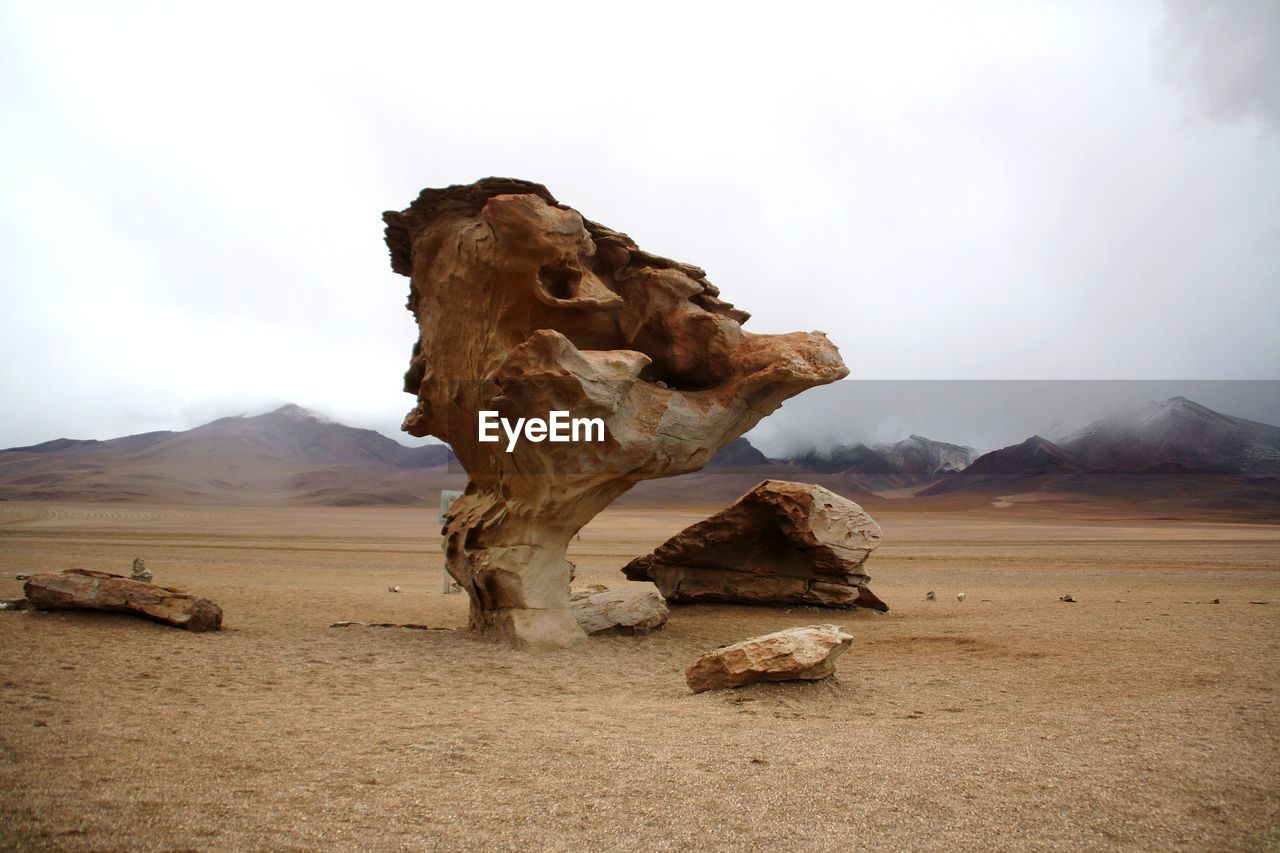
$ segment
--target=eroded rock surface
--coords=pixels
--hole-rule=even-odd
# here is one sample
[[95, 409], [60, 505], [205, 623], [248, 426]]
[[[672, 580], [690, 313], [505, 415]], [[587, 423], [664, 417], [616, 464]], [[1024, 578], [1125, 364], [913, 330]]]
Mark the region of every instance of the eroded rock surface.
[[197, 597], [181, 589], [162, 587], [113, 574], [82, 569], [70, 569], [65, 571], [32, 574], [24, 584], [24, 593], [34, 608], [50, 610], [79, 609], [126, 613], [196, 632], [220, 630], [222, 620], [222, 609], [210, 600]]
[[[408, 306], [420, 326], [404, 385], [418, 400], [402, 427], [415, 436], [434, 435], [449, 443], [470, 478], [467, 490], [448, 510], [444, 532], [447, 570], [471, 597], [470, 627], [521, 645], [564, 646], [586, 636], [571, 611], [566, 546], [574, 534], [604, 507], [641, 480], [696, 471], [716, 453], [798, 392], [842, 378], [847, 372], [835, 347], [820, 332], [761, 336], [742, 330], [748, 315], [722, 300], [702, 269], [644, 252], [626, 235], [585, 219], [537, 183], [492, 177], [466, 186], [424, 190], [407, 210], [383, 214], [393, 270], [411, 278]], [[503, 419], [546, 418], [552, 410], [604, 421], [604, 440], [557, 443], [522, 440], [508, 453], [505, 442], [479, 442], [478, 414], [496, 410]]]
[[712, 689], [737, 687], [758, 682], [773, 682], [793, 680], [819, 680], [833, 675], [835, 662], [851, 645], [854, 638], [837, 625], [825, 624], [793, 628], [745, 640], [707, 652], [686, 669], [686, 682], [695, 693]]
[[771, 480], [761, 483], [726, 509], [682, 531], [648, 555], [633, 560], [622, 569], [628, 579], [653, 581], [667, 600], [675, 602], [726, 601], [775, 605], [814, 605], [832, 607], [867, 607], [885, 612], [889, 608], [866, 587], [870, 579], [862, 569], [867, 558], [880, 542], [881, 532], [877, 523], [857, 504], [817, 485]]
[[587, 635], [608, 632], [642, 634], [655, 630], [665, 624], [669, 616], [669, 610], [664, 599], [655, 587], [646, 587], [593, 588], [579, 592], [575, 590], [571, 598], [574, 617]]

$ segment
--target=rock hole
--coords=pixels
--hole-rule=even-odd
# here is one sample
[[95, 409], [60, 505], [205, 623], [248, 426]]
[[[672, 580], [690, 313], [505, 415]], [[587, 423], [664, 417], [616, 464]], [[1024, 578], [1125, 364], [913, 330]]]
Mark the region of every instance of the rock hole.
[[581, 271], [577, 269], [564, 264], [542, 266], [537, 274], [545, 292], [551, 297], [557, 299], [572, 299], [581, 279]]

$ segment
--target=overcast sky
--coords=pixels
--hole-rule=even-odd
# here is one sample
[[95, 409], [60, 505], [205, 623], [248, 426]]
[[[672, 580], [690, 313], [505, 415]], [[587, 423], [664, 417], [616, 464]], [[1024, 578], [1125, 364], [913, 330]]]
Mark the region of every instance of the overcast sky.
[[1280, 372], [1280, 3], [1273, 0], [830, 4], [533, 4], [19, 3], [0, 5], [0, 411], [0, 448], [61, 436], [98, 437], [196, 425], [215, 416], [294, 402], [392, 434], [413, 400], [399, 390], [415, 329], [403, 304], [409, 282], [389, 271], [380, 212], [405, 207], [419, 190], [496, 174], [537, 180], [587, 216], [630, 234], [646, 249], [704, 266], [729, 300], [752, 312], [754, 331], [827, 330], [856, 376], [869, 379], [1276, 378]]

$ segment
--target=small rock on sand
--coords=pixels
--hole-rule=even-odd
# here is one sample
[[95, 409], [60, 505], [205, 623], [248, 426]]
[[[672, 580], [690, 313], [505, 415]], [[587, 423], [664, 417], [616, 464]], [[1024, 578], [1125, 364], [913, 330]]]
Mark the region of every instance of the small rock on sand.
[[836, 659], [850, 647], [853, 637], [843, 631], [841, 626], [826, 624], [793, 628], [744, 640], [706, 653], [689, 666], [686, 672], [687, 683], [695, 693], [712, 689], [737, 687], [758, 682], [773, 682], [793, 680], [820, 680], [833, 674]]
[[134, 558], [132, 565], [130, 579], [137, 582], [144, 583], [151, 583], [153, 579], [153, 574], [147, 569], [143, 558]]
[[669, 616], [669, 610], [665, 600], [654, 585], [643, 587], [604, 588], [575, 591], [571, 597], [573, 614], [579, 624], [588, 635], [608, 632], [639, 634], [653, 631], [665, 624]]

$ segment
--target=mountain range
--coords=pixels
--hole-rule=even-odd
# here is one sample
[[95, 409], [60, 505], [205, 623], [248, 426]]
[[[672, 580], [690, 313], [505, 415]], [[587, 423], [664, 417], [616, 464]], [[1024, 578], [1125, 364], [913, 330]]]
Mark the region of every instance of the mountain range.
[[[622, 500], [629, 503], [722, 503], [734, 499], [765, 478], [815, 482], [864, 504], [884, 503], [905, 509], [965, 509], [1015, 506], [1080, 510], [1122, 504], [1183, 517], [1208, 512], [1254, 518], [1280, 518], [1280, 427], [1223, 415], [1180, 396], [1113, 413], [1055, 441], [1039, 436], [980, 455], [972, 448], [914, 435], [892, 444], [848, 444], [771, 460], [742, 437], [723, 448], [701, 472], [640, 484]], [[223, 418], [190, 430], [155, 432], [102, 441], [62, 439], [0, 451], [0, 500], [95, 500], [195, 503], [280, 503], [333, 505], [434, 504], [441, 488], [462, 488], [466, 478], [446, 445], [408, 447], [374, 431], [349, 427], [291, 404], [262, 415]]]
[[837, 446], [826, 450], [812, 450], [780, 460], [801, 469], [828, 474], [841, 474], [865, 489], [874, 492], [899, 490], [931, 482], [940, 475], [965, 470], [978, 454], [973, 448], [930, 439], [914, 434], [896, 443], [871, 446], [861, 443]]
[[[344, 426], [293, 404], [262, 415], [221, 418], [191, 430], [154, 432], [103, 441], [62, 439], [0, 451], [0, 499], [173, 501], [183, 503], [237, 503], [404, 504], [433, 501], [453, 454], [446, 445], [407, 447], [375, 431]], [[453, 480], [466, 481], [459, 473]]]

